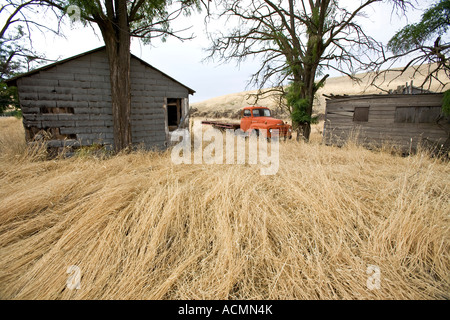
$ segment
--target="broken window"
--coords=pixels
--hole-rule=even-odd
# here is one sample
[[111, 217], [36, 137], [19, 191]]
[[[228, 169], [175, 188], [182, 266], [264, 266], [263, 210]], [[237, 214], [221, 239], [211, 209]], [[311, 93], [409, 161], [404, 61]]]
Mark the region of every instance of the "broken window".
[[439, 118], [441, 114], [441, 107], [421, 107], [417, 109], [418, 114], [417, 118], [419, 123], [435, 123]]
[[167, 115], [169, 131], [173, 131], [177, 129], [180, 123], [181, 117], [182, 116], [181, 111], [181, 103], [182, 99], [174, 98], [168, 98], [167, 101]]
[[441, 107], [396, 107], [395, 114], [395, 123], [432, 123], [437, 122], [441, 115]]
[[415, 122], [416, 108], [414, 107], [397, 107], [395, 113], [395, 118], [394, 122], [397, 123], [413, 123]]
[[368, 122], [369, 111], [369, 107], [355, 107], [354, 111], [353, 120], [353, 121], [358, 122]]

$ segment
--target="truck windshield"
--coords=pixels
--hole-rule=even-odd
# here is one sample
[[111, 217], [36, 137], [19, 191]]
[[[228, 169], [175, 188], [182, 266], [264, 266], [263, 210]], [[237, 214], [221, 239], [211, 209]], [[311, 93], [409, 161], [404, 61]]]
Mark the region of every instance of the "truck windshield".
[[256, 117], [269, 117], [271, 116], [270, 111], [269, 109], [265, 109], [261, 108], [262, 109], [253, 109], [253, 116]]

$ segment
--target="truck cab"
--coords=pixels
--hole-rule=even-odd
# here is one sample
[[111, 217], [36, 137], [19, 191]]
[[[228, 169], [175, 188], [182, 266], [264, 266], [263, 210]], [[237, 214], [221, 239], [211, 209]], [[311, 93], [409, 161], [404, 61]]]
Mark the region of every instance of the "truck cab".
[[265, 134], [269, 139], [274, 131], [275, 130], [279, 130], [279, 137], [292, 138], [292, 128], [289, 124], [285, 123], [281, 120], [272, 117], [270, 109], [266, 107], [256, 106], [242, 108], [241, 115], [240, 129], [245, 132], [250, 132], [254, 133], [258, 135], [261, 133]]

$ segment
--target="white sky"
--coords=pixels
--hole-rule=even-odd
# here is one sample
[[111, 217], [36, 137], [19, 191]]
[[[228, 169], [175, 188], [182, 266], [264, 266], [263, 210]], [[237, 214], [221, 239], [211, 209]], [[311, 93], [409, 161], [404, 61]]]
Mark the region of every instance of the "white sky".
[[[173, 25], [173, 29], [182, 29], [192, 25], [192, 31], [185, 31], [185, 36], [193, 32], [197, 38], [183, 42], [171, 37], [164, 43], [156, 39], [152, 46], [142, 44], [138, 41], [133, 41], [131, 51], [135, 55], [196, 91], [195, 95], [190, 97], [191, 103], [202, 101], [217, 96], [254, 89], [246, 86], [250, 77], [258, 68], [258, 62], [250, 60], [238, 67], [233, 63], [226, 65], [220, 65], [216, 63], [201, 63], [207, 54], [204, 50], [210, 45], [205, 33], [204, 18], [206, 12], [195, 14], [187, 18], [182, 17]], [[49, 59], [66, 58], [99, 47], [104, 44], [99, 31], [95, 34], [90, 26], [85, 27], [79, 22], [72, 25], [68, 23], [63, 28], [65, 38], [49, 34], [44, 37], [39, 34], [33, 35], [35, 50], [44, 53]], [[407, 17], [400, 18], [395, 14], [391, 14], [391, 6], [384, 4], [378, 4], [365, 11], [370, 18], [361, 20], [362, 26], [366, 32], [377, 40], [385, 43], [401, 28], [408, 23], [419, 22], [422, 10], [409, 10]], [[228, 27], [222, 22], [218, 23], [211, 20], [209, 28], [218, 28], [222, 29]], [[418, 7], [424, 9], [433, 0], [418, 0]], [[355, 0], [341, 0], [344, 4], [353, 5]], [[339, 74], [330, 72], [331, 76], [339, 76]], [[215, 10], [212, 5], [211, 11]]]

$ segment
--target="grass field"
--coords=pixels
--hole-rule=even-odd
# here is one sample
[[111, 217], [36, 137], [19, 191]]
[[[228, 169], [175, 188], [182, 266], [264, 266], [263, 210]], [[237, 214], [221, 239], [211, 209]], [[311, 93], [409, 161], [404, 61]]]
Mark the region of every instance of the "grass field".
[[[322, 145], [316, 129], [312, 143], [289, 141], [280, 145], [280, 168], [275, 176], [259, 176], [259, 165], [174, 165], [170, 160], [170, 152], [158, 153], [140, 151], [103, 158], [86, 153], [67, 159], [43, 160], [42, 150], [29, 150], [25, 144], [20, 119], [0, 117], [0, 299], [450, 299], [449, 223], [450, 205], [450, 165], [421, 153], [408, 157], [400, 157], [384, 151], [369, 151], [351, 144], [339, 149]], [[78, 266], [80, 274], [79, 290], [66, 285], [72, 274], [66, 273], [71, 266]]]

